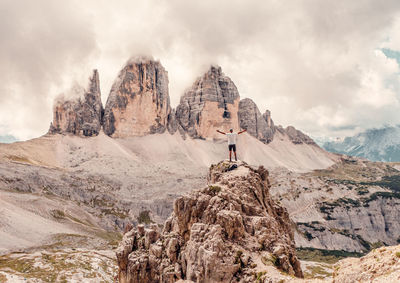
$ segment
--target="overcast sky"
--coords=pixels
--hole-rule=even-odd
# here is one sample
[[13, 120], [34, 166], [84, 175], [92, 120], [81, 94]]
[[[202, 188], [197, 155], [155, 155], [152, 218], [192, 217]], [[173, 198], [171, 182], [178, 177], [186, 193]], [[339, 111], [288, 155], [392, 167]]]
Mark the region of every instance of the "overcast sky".
[[218, 64], [235, 83], [242, 98], [249, 97], [257, 103], [261, 112], [270, 109], [275, 124], [292, 125], [315, 137], [339, 137], [352, 134], [367, 128], [400, 123], [400, 69], [396, 58], [400, 61], [400, 0], [374, 1], [288, 1], [214, 1], [169, 0], [139, 1], [65, 1], [41, 0], [29, 1], [1, 0], [0, 8], [0, 135], [11, 135], [21, 140], [39, 136], [46, 132], [52, 119], [53, 98], [77, 82], [85, 86], [92, 69], [99, 69], [103, 105], [106, 100], [113, 80], [130, 56], [149, 55], [160, 60], [169, 73], [171, 104], [176, 106], [185, 89], [212, 64]]

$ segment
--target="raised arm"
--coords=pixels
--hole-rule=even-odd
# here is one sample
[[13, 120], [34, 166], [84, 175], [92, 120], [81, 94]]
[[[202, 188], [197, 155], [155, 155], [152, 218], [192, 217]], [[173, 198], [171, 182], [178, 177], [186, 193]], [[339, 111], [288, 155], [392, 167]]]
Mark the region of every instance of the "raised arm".
[[218, 133], [226, 135], [226, 133], [219, 130], [216, 130]]
[[247, 131], [246, 129], [243, 130], [238, 132], [238, 134], [241, 134]]

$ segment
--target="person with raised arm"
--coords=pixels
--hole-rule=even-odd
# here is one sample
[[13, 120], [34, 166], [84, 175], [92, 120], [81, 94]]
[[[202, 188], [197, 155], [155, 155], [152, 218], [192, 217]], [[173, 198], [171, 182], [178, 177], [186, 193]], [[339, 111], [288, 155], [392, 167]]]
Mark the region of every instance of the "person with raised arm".
[[245, 130], [243, 130], [236, 133], [233, 132], [233, 129], [230, 129], [228, 133], [223, 132], [219, 130], [216, 130], [218, 133], [223, 134], [227, 136], [229, 153], [229, 157], [230, 163], [232, 160], [232, 151], [234, 152], [235, 160], [236, 162], [237, 160], [236, 149], [237, 137], [238, 135], [243, 133], [247, 131]]

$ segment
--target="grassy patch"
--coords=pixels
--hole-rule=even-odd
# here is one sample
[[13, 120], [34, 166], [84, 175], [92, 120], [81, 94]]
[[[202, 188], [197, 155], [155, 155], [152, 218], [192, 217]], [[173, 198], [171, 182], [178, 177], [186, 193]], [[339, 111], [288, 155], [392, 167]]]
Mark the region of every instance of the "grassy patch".
[[60, 220], [65, 219], [66, 217], [65, 213], [63, 211], [59, 210], [54, 210], [50, 211], [50, 213], [55, 219]]
[[261, 282], [263, 276], [268, 272], [265, 271], [261, 271], [263, 272], [258, 272], [255, 276], [256, 282]]
[[94, 226], [90, 223], [88, 223], [73, 216], [68, 214], [66, 214], [62, 211], [57, 209], [55, 210], [50, 211], [50, 214], [56, 219], [60, 221], [61, 220], [69, 219], [73, 221], [74, 222], [88, 226]]
[[208, 187], [210, 192], [211, 192], [215, 195], [219, 193], [221, 191], [221, 187], [213, 185], [209, 185]]
[[394, 175], [390, 176], [383, 176], [381, 180], [380, 181], [366, 182], [361, 182], [362, 185], [374, 186], [378, 186], [387, 188], [393, 191], [394, 192], [400, 192], [400, 175]]
[[335, 263], [340, 260], [347, 257], [360, 257], [364, 255], [363, 253], [351, 252], [344, 251], [340, 250], [330, 250], [310, 248], [297, 248], [297, 256], [300, 260], [309, 261], [329, 263], [331, 264]]
[[42, 268], [34, 265], [35, 261], [36, 260], [22, 257], [18, 258], [14, 258], [9, 256], [2, 256], [0, 259], [0, 270], [7, 270], [11, 272], [26, 278], [32, 278], [39, 279], [45, 282], [57, 282], [58, 273], [63, 270], [69, 268], [68, 264], [63, 260], [58, 260], [53, 256], [43, 257], [45, 263], [49, 263], [51, 266], [51, 268]]
[[361, 188], [356, 188], [357, 194], [361, 196], [364, 195], [368, 194], [369, 192], [369, 190], [363, 187], [359, 187]]
[[151, 219], [150, 215], [150, 211], [148, 210], [144, 210], [146, 211], [141, 211], [139, 214], [138, 218], [137, 219], [139, 223], [150, 224], [150, 223], [154, 223], [155, 222]]
[[39, 246], [35, 248], [42, 250], [53, 251], [61, 249], [66, 247], [75, 246], [79, 243], [85, 243], [88, 239], [88, 237], [84, 235], [74, 234], [65, 233], [61, 233], [54, 235], [52, 238], [52, 243], [50, 244]]
[[125, 211], [118, 210], [114, 208], [103, 208], [101, 210], [104, 215], [113, 215], [121, 219], [124, 219], [128, 217], [127, 212]]
[[320, 222], [316, 221], [311, 221], [313, 222], [296, 222], [297, 226], [304, 226], [313, 230], [316, 231], [322, 232], [326, 230], [326, 228], [322, 226], [318, 226], [320, 225]]
[[331, 213], [336, 207], [343, 207], [347, 209], [354, 207], [359, 207], [361, 206], [361, 202], [359, 200], [355, 200], [348, 198], [340, 198], [332, 202], [322, 202], [322, 204], [319, 209], [320, 209], [321, 212], [327, 214]]
[[99, 231], [95, 233], [96, 236], [103, 239], [107, 241], [109, 245], [113, 247], [117, 247], [119, 243], [122, 239], [122, 234], [119, 232], [113, 232]]
[[271, 254], [267, 257], [265, 257], [265, 256], [261, 258], [261, 262], [262, 261], [264, 265], [268, 265], [272, 264], [273, 266], [277, 266], [278, 264], [278, 259], [275, 255]]
[[381, 198], [394, 199], [392, 198], [400, 199], [400, 192], [376, 192], [372, 194], [368, 198], [364, 200], [364, 206], [368, 206], [368, 203], [372, 201], [376, 200], [380, 197]]
[[313, 266], [307, 267], [307, 269], [304, 273], [304, 277], [307, 279], [315, 278], [316, 279], [323, 279], [327, 277], [331, 277], [333, 273], [326, 271], [326, 269], [321, 266], [315, 265], [317, 266]]
[[14, 155], [7, 155], [6, 158], [13, 161], [21, 163], [33, 164], [28, 158], [20, 156]]
[[240, 259], [243, 253], [241, 250], [238, 250], [236, 253], [235, 259], [234, 263], [237, 264], [241, 262], [241, 259]]

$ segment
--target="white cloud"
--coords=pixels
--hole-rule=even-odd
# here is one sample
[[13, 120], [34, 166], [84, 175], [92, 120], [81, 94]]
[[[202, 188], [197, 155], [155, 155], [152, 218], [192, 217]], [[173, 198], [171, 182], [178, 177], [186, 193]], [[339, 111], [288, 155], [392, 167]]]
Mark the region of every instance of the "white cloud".
[[120, 68], [130, 56], [145, 54], [159, 58], [169, 73], [171, 103], [176, 106], [183, 92], [212, 62], [221, 65], [225, 73], [233, 79], [243, 97], [249, 97], [256, 101], [261, 111], [271, 110], [275, 122], [285, 126], [291, 124], [313, 135], [337, 136], [350, 134], [362, 129], [387, 123], [400, 123], [399, 110], [399, 68], [395, 60], [386, 58], [379, 48], [385, 47], [400, 51], [400, 39], [398, 35], [400, 4], [398, 0], [386, 1], [384, 6], [380, 1], [321, 1], [315, 0], [293, 1], [186, 1], [182, 0], [160, 1], [109, 1], [102, 0], [60, 2], [44, 1], [38, 2], [2, 1], [0, 5], [0, 35], [3, 41], [0, 50], [0, 88], [0, 134], [12, 134], [24, 139], [43, 134], [51, 120], [51, 99], [77, 79], [85, 82], [92, 68], [99, 68], [103, 103]]

